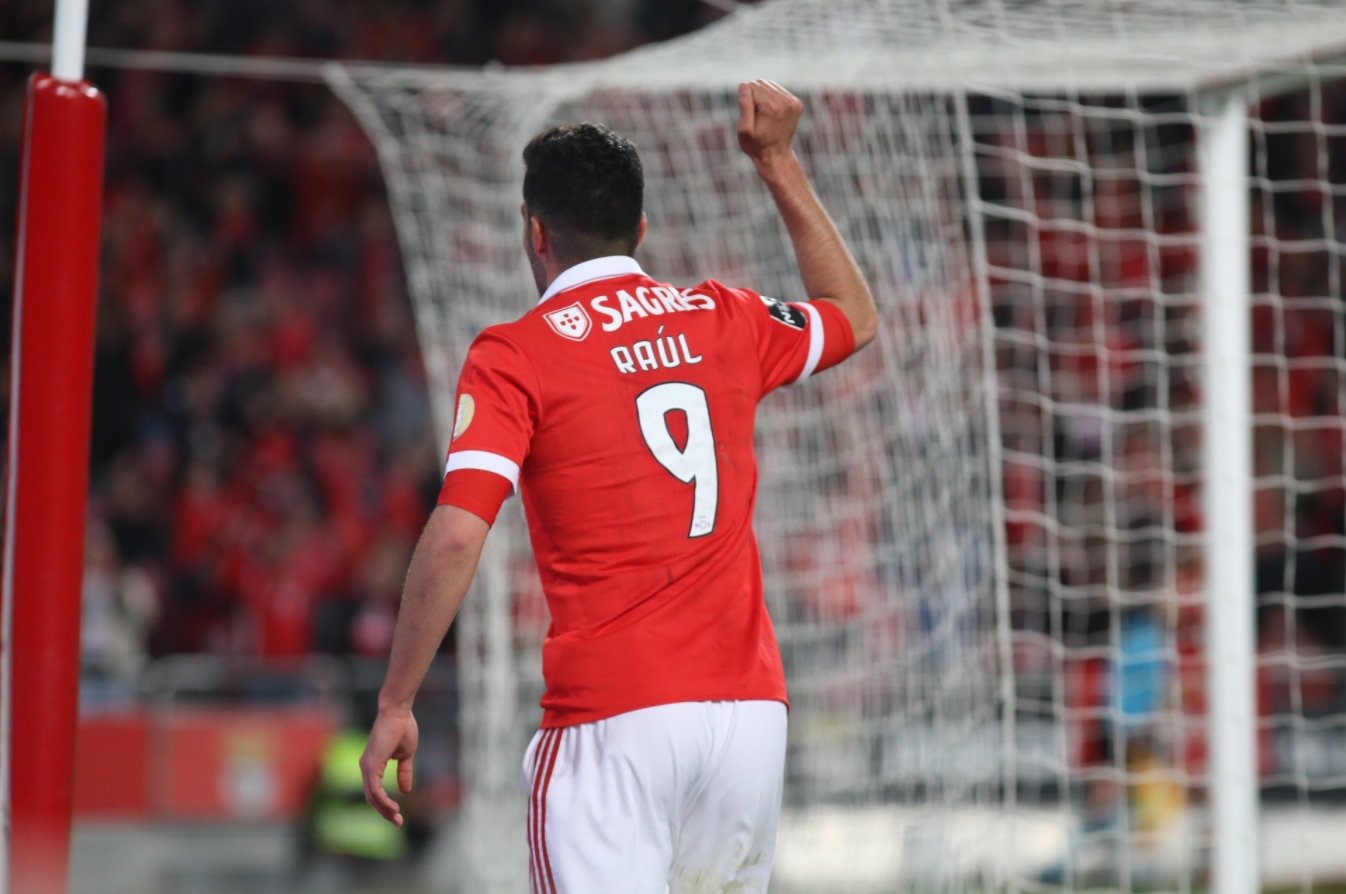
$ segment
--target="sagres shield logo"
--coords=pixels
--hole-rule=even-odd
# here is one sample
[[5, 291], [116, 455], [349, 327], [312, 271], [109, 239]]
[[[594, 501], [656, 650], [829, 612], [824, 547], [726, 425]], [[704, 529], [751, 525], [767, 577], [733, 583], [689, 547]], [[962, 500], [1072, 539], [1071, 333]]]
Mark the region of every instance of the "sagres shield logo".
[[592, 327], [591, 321], [586, 311], [580, 303], [576, 302], [570, 306], [546, 313], [545, 318], [553, 330], [558, 334], [566, 338], [577, 341], [583, 340], [589, 333]]

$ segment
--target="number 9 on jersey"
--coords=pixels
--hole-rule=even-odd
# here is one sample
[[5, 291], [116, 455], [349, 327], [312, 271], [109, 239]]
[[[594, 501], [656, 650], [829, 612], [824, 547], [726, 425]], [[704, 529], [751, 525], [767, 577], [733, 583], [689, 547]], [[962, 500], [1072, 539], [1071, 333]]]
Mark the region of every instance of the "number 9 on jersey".
[[[714, 530], [718, 500], [718, 468], [708, 403], [704, 390], [694, 385], [678, 382], [670, 382], [651, 387], [638, 396], [636, 402], [642, 436], [656, 460], [679, 481], [694, 485], [693, 508], [688, 538], [708, 536]], [[679, 448], [668, 426], [667, 413], [678, 409], [686, 415], [687, 436], [685, 448]]]

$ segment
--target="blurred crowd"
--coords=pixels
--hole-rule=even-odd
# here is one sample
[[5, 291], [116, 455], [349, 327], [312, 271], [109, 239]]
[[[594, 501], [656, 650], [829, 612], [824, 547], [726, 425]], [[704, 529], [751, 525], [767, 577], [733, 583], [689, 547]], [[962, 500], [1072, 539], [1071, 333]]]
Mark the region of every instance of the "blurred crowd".
[[1346, 298], [1343, 290], [1342, 247], [1346, 234], [1346, 80], [1324, 80], [1307, 89], [1262, 102], [1254, 123], [1253, 260], [1253, 462], [1257, 479], [1253, 511], [1256, 541], [1255, 581], [1258, 595], [1259, 707], [1264, 715], [1279, 718], [1264, 730], [1263, 766], [1291, 762], [1293, 748], [1272, 745], [1271, 735], [1294, 733], [1295, 717], [1320, 718], [1346, 710], [1346, 467]]
[[[408, 555], [437, 493], [443, 463], [432, 432], [427, 386], [387, 202], [372, 147], [345, 108], [321, 85], [95, 69], [90, 78], [108, 95], [110, 112], [98, 332], [83, 644], [86, 674], [128, 679], [152, 655], [188, 652], [293, 657], [314, 651], [383, 655], [389, 644]], [[92, 6], [89, 41], [94, 46], [173, 51], [466, 64], [541, 64], [601, 56], [698, 27], [715, 12], [695, 0], [393, 0], [375, 4], [346, 0], [125, 0]], [[20, 115], [26, 66], [0, 66], [0, 293], [9, 301]], [[0, 31], [7, 40], [48, 40], [51, 0], [16, 0], [0, 5]]]

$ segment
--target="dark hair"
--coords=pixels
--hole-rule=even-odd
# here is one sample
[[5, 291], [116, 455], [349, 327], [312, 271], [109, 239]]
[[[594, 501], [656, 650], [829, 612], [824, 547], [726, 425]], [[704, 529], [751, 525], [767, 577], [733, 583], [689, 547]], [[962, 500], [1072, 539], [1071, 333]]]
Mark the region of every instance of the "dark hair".
[[529, 214], [540, 218], [546, 225], [560, 257], [573, 263], [606, 254], [632, 254], [638, 242], [643, 206], [644, 179], [641, 161], [634, 144], [601, 124], [581, 123], [550, 128], [534, 137], [522, 152], [525, 168], [523, 195]]

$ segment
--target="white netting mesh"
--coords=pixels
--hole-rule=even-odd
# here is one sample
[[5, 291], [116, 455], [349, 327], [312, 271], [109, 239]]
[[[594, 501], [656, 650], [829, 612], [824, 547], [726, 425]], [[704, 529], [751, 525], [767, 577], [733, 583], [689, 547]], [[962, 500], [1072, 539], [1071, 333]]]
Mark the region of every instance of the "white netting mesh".
[[[1059, 863], [1036, 877], [1073, 889], [1192, 889], [1208, 883], [1210, 837], [1209, 794], [1202, 540], [1200, 247], [1198, 141], [1203, 124], [1201, 92], [1029, 94], [982, 89], [970, 106], [994, 315], [1020, 744], [1014, 763], [1020, 804], [1058, 803], [1071, 809], [1069, 840]], [[1336, 222], [1346, 209], [1346, 65], [1308, 61], [1262, 68], [1263, 79], [1249, 85], [1253, 229], [1253, 371], [1259, 754], [1262, 798], [1261, 863], [1265, 884], [1307, 891], [1342, 878], [1346, 783], [1346, 617], [1342, 459], [1342, 295]]]
[[1346, 876], [1340, 812], [1324, 815], [1346, 799], [1346, 515], [1346, 481], [1343, 477], [1343, 432], [1346, 427], [1346, 309], [1343, 305], [1342, 260], [1346, 230], [1346, 65], [1339, 63], [1309, 66], [1300, 89], [1255, 100], [1252, 119], [1253, 349], [1254, 525], [1257, 546], [1259, 747], [1264, 803], [1294, 818], [1282, 837], [1267, 843], [1267, 859], [1279, 857], [1283, 883], [1306, 890]]
[[[1195, 721], [1179, 703], [1181, 684], [1203, 691], [1199, 630], [1189, 612], [1200, 605], [1199, 457], [1197, 244], [1193, 119], [1181, 97], [1148, 109], [1137, 100], [1002, 94], [975, 99], [972, 118], [996, 328], [1010, 581], [1020, 733], [1039, 747], [1017, 756], [1016, 773], [1023, 802], [1070, 804], [1079, 814], [1060, 864], [1043, 875], [1072, 889], [1194, 884], [1201, 878], [1201, 836], [1189, 822], [1185, 803], [1197, 783], [1185, 762]], [[1130, 788], [1141, 772], [1149, 773], [1145, 791]]]
[[[598, 119], [634, 139], [646, 163], [650, 237], [639, 258], [653, 275], [684, 284], [712, 276], [790, 298], [800, 295], [789, 246], [766, 195], [732, 142], [737, 79], [774, 76], [807, 100], [799, 152], [874, 286], [885, 318], [878, 343], [846, 366], [764, 403], [757, 432], [762, 473], [758, 534], [794, 702], [785, 822], [774, 889], [824, 891], [1037, 889], [1189, 891], [1207, 885], [1200, 486], [1200, 358], [1196, 141], [1204, 92], [1229, 83], [1283, 98], [1253, 104], [1259, 585], [1267, 878], [1302, 890], [1345, 870], [1330, 796], [1343, 794], [1346, 496], [1341, 458], [1343, 343], [1337, 215], [1345, 211], [1346, 103], [1322, 48], [1346, 44], [1346, 20], [1328, 3], [776, 0], [693, 36], [602, 63], [533, 71], [437, 72], [333, 69], [332, 79], [377, 142], [397, 217], [443, 435], [459, 363], [478, 330], [528, 309], [535, 293], [520, 250], [520, 147], [544, 125]], [[462, 620], [469, 891], [521, 891], [526, 874], [517, 761], [538, 716], [539, 644], [547, 622], [518, 512], [506, 508]], [[999, 402], [984, 390], [993, 357]], [[979, 273], [994, 317], [979, 310]]]

